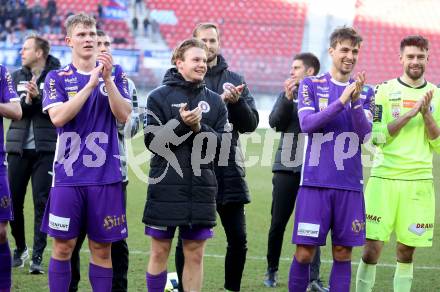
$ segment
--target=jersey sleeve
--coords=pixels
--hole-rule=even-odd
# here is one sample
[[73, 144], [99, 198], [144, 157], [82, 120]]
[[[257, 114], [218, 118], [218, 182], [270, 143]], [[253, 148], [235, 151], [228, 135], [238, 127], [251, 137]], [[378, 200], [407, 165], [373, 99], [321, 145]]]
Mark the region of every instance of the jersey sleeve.
[[[433, 116], [434, 119], [438, 127], [439, 126], [440, 128], [440, 89], [435, 88], [437, 89], [434, 89], [434, 94], [433, 99], [431, 103], [431, 109]], [[440, 136], [435, 139], [429, 141], [430, 146], [435, 152], [440, 153]]]
[[375, 102], [374, 91], [372, 87], [368, 86], [364, 86], [362, 95], [363, 94], [365, 94], [365, 99], [363, 103], [363, 107], [365, 115], [370, 123], [373, 123], [373, 119], [374, 107]]
[[43, 93], [43, 99], [42, 104], [43, 108], [43, 112], [47, 112], [49, 108], [59, 105], [67, 101], [68, 99], [66, 92], [63, 85], [63, 79], [58, 76], [57, 71], [50, 71], [45, 79]]
[[305, 78], [300, 84], [298, 90], [298, 113], [305, 111], [311, 112], [315, 112], [316, 110], [314, 99], [314, 95], [312, 83], [310, 79], [309, 78]]
[[131, 96], [129, 90], [128, 79], [126, 74], [119, 65], [115, 65], [115, 77], [114, 81], [116, 86], [118, 90], [122, 96], [126, 101], [131, 103]]
[[388, 125], [387, 115], [385, 114], [389, 112], [388, 106], [389, 107], [387, 98], [387, 92], [385, 84], [381, 84], [376, 86], [373, 103], [371, 107], [373, 110], [373, 117], [372, 138], [373, 144], [378, 145], [382, 145], [391, 139], [391, 135], [389, 133], [387, 125]]
[[0, 84], [1, 92], [1, 101], [2, 103], [15, 102], [19, 102], [20, 100], [14, 88], [12, 77], [8, 71], [6, 67], [2, 66], [0, 68], [1, 74], [0, 78], [1, 78]]

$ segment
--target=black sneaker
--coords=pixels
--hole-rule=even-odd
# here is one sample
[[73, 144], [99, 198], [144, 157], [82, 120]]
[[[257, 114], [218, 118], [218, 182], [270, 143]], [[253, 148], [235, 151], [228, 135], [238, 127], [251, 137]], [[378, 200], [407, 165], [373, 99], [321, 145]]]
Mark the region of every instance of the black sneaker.
[[264, 285], [267, 287], [271, 288], [275, 288], [277, 286], [277, 282], [278, 278], [277, 273], [276, 271], [267, 271], [267, 272], [265, 275]]
[[30, 260], [30, 264], [29, 273], [32, 274], [44, 274], [44, 271], [41, 264], [42, 262], [42, 257], [40, 256], [33, 256], [31, 262]]
[[20, 250], [16, 249], [14, 251], [12, 267], [17, 267], [21, 268], [24, 267], [25, 262], [29, 257], [29, 255], [27, 247], [26, 246], [24, 250]]
[[307, 292], [327, 292], [330, 290], [327, 288], [325, 288], [321, 280], [319, 278], [318, 280], [314, 280], [308, 284]]

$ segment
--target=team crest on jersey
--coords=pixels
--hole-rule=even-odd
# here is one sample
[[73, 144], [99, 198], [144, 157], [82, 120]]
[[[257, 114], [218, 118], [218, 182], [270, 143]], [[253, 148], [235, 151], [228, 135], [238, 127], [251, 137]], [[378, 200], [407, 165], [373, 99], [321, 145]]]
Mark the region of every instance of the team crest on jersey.
[[392, 104], [392, 117], [396, 119], [397, 118], [400, 116], [400, 110], [401, 112], [400, 104]]
[[327, 108], [328, 104], [328, 98], [319, 98], [319, 110], [322, 111]]
[[202, 113], [208, 113], [210, 110], [210, 105], [205, 101], [201, 101], [198, 103], [198, 107], [201, 109]]
[[226, 82], [222, 85], [223, 90], [225, 91], [229, 91], [231, 87], [235, 87], [234, 86], [232, 83]]
[[11, 204], [11, 200], [9, 196], [2, 196], [0, 200], [0, 207], [2, 208], [6, 208], [10, 206]]
[[100, 91], [102, 95], [107, 96], [108, 96], [108, 94], [107, 90], [105, 86], [105, 83], [101, 83], [100, 87]]

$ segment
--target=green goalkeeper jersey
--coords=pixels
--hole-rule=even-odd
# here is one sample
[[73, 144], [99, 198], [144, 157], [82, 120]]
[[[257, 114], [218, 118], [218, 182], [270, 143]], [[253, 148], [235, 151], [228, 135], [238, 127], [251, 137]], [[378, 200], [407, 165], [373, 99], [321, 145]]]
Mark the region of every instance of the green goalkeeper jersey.
[[440, 126], [440, 90], [434, 85], [428, 82], [417, 88], [413, 88], [397, 78], [383, 83], [376, 87], [372, 135], [373, 139], [373, 144], [377, 146], [375, 153], [375, 163], [371, 171], [371, 176], [400, 180], [409, 180], [432, 179], [433, 155], [433, 151], [440, 152], [440, 137], [431, 141], [427, 135], [422, 115], [419, 113], [404, 126], [397, 135], [391, 137], [387, 128], [388, 124], [411, 109], [419, 99], [423, 97], [426, 92], [433, 89], [434, 93], [430, 109], [435, 120]]

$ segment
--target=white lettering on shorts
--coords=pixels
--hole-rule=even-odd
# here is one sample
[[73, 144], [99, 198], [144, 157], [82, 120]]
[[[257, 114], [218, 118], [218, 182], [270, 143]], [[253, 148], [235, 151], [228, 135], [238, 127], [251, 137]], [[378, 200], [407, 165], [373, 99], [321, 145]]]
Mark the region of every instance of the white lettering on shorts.
[[51, 229], [63, 231], [68, 231], [69, 229], [70, 222], [70, 218], [56, 216], [51, 213], [49, 215], [49, 226]]
[[297, 235], [300, 236], [312, 237], [317, 238], [319, 235], [320, 224], [316, 224], [306, 223], [300, 222], [298, 225]]

